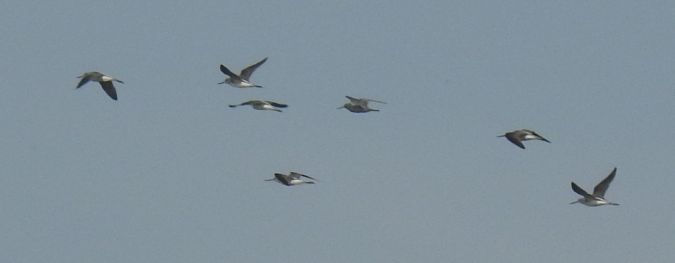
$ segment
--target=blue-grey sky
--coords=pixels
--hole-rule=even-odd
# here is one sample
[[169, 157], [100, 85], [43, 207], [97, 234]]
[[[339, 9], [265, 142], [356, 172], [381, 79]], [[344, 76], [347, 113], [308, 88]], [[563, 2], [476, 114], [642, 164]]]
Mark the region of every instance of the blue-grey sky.
[[[0, 119], [4, 124], [0, 134], [0, 262], [164, 262], [675, 262], [674, 129], [675, 2], [669, 1], [573, 1], [242, 1], [4, 1], [0, 10]], [[569, 189], [572, 180], [589, 190], [615, 167], [619, 171], [606, 197], [622, 206], [593, 208], [567, 204], [579, 197]], [[265, 57], [270, 59], [251, 78], [264, 89], [240, 89], [216, 84], [225, 78], [218, 68], [221, 63], [236, 71]], [[96, 69], [126, 82], [117, 85], [119, 101], [110, 100], [96, 82], [75, 90], [79, 74]], [[519, 128], [533, 128], [553, 143], [531, 141], [523, 151], [497, 135]], [[358, 115], [336, 108], [346, 102], [345, 95], [383, 100], [378, 112]], [[264, 181], [277, 172], [298, 171], [320, 179], [317, 184], [291, 187]], [[282, 113], [226, 107], [250, 99], [269, 99], [291, 105]]]

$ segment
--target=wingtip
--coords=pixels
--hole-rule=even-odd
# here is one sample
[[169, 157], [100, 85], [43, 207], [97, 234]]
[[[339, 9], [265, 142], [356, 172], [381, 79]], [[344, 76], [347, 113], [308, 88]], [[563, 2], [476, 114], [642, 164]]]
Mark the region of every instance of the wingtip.
[[613, 176], [615, 176], [617, 172], [617, 168], [615, 166], [614, 169], [611, 171], [609, 176], [615, 177]]

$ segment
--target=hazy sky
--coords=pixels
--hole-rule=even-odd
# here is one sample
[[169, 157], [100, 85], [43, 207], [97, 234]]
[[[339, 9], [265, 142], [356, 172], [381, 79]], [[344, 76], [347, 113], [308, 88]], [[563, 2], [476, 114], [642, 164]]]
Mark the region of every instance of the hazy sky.
[[[675, 140], [675, 73], [675, 1], [571, 1], [247, 1], [5, 1], [0, 4], [0, 118], [4, 124], [0, 132], [0, 262], [24, 263], [43, 262], [159, 262], [675, 262]], [[568, 203], [580, 197], [569, 189], [572, 180], [589, 191], [616, 166], [619, 172], [605, 197], [621, 206], [591, 208]], [[218, 66], [224, 64], [236, 72], [266, 56], [270, 59], [251, 78], [265, 89], [241, 89], [215, 84], [225, 79]], [[119, 100], [112, 101], [95, 82], [75, 90], [80, 73], [96, 70], [115, 76], [127, 84], [116, 84]], [[534, 129], [553, 143], [530, 141], [523, 151], [497, 135], [519, 128]], [[318, 184], [289, 187], [265, 181], [277, 172], [299, 171], [319, 179]], [[345, 95], [387, 101], [374, 106], [382, 111], [357, 115], [337, 108], [347, 101]], [[283, 113], [226, 107], [250, 99], [269, 99], [290, 105]]]

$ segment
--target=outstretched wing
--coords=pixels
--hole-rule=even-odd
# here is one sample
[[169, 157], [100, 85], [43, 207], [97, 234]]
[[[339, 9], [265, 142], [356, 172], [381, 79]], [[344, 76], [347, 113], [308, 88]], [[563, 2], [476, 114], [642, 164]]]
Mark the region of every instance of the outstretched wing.
[[317, 180], [315, 178], [302, 174], [294, 172], [291, 172], [289, 176], [292, 177], [296, 178], [303, 177], [313, 180]]
[[375, 102], [385, 104], [387, 103], [382, 101], [370, 99], [362, 99], [370, 102]]
[[102, 81], [100, 82], [99, 82], [104, 91], [114, 100], [117, 100], [117, 97], [116, 90], [112, 82], [113, 81]]
[[251, 100], [238, 104], [232, 104], [228, 106], [232, 108], [239, 106], [250, 105], [256, 102], [255, 100]]
[[260, 66], [267, 61], [267, 57], [262, 60], [252, 65], [245, 68], [241, 71], [240, 78], [248, 81], [253, 72]]
[[79, 88], [88, 82], [89, 82], [90, 79], [88, 77], [84, 76], [83, 76], [79, 82], [76, 88]]
[[510, 142], [523, 149], [525, 149], [525, 147], [524, 145], [518, 136], [514, 133], [507, 133], [505, 136]]
[[571, 186], [574, 192], [587, 198], [592, 198], [592, 196], [573, 182], [572, 181]]
[[288, 105], [274, 102], [272, 101], [265, 101], [269, 104], [275, 107], [281, 108], [285, 108], [289, 106]]
[[344, 96], [347, 98], [353, 103], [359, 103], [357, 102], [361, 101], [361, 99], [352, 97], [350, 96]]
[[610, 174], [597, 185], [595, 186], [594, 190], [593, 195], [596, 196], [603, 198], [610, 184], [614, 178], [616, 174], [616, 168], [614, 168]]
[[235, 74], [228, 69], [228, 68], [221, 64], [220, 67], [221, 72], [222, 72], [231, 78], [235, 79], [239, 79], [240, 77]]
[[542, 136], [533, 131], [531, 131], [532, 134], [540, 139], [541, 140], [549, 143], [551, 142]]

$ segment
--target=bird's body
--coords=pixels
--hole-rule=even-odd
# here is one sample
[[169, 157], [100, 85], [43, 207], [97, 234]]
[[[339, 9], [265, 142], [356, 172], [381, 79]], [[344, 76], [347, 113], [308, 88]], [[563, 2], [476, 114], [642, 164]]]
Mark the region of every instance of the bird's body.
[[306, 181], [301, 178], [302, 177], [308, 178], [308, 179], [312, 180], [316, 180], [316, 179], [306, 175], [294, 172], [290, 172], [290, 174], [288, 175], [277, 173], [274, 174], [275, 177], [264, 181], [275, 181], [284, 185], [289, 186], [297, 185], [302, 184], [313, 184], [316, 182], [310, 181]]
[[273, 102], [274, 101], [254, 100], [250, 100], [240, 104], [230, 105], [228, 106], [232, 108], [240, 106], [249, 105], [255, 109], [258, 110], [269, 110], [273, 111], [282, 112], [279, 108], [285, 108], [289, 105]]
[[616, 168], [614, 168], [610, 174], [604, 179], [594, 187], [593, 195], [588, 193], [572, 181], [571, 186], [574, 192], [582, 196], [583, 197], [578, 199], [578, 200], [571, 203], [570, 204], [580, 203], [592, 207], [606, 205], [619, 205], [618, 203], [614, 203], [606, 200], [604, 196], [610, 184], [614, 178], [616, 174]]
[[523, 149], [525, 149], [525, 145], [521, 142], [531, 140], [539, 140], [544, 141], [550, 143], [550, 141], [546, 139], [532, 130], [524, 129], [519, 129], [521, 130], [517, 130], [510, 132], [508, 132], [503, 135], [499, 135], [498, 137], [506, 137], [510, 142], [519, 147]]
[[100, 82], [99, 83], [103, 89], [113, 100], [117, 100], [117, 95], [116, 90], [112, 82], [116, 82], [124, 84], [124, 82], [113, 77], [99, 72], [94, 71], [92, 72], [87, 72], [77, 77], [81, 79], [76, 88], [78, 89], [90, 81]]
[[386, 104], [386, 102], [375, 100], [364, 98], [356, 98], [348, 96], [346, 96], [350, 101], [337, 109], [345, 108], [351, 112], [358, 113], [364, 113], [372, 111], [380, 111], [377, 109], [373, 109], [368, 106], [369, 101], [370, 102], [374, 102]]
[[217, 84], [227, 84], [234, 87], [241, 88], [249, 88], [253, 87], [262, 88], [262, 86], [254, 84], [249, 80], [254, 71], [267, 60], [267, 57], [262, 60], [254, 64], [243, 69], [239, 75], [236, 74], [229, 70], [228, 68], [221, 64], [220, 67], [221, 72], [222, 72], [228, 76], [223, 82]]

